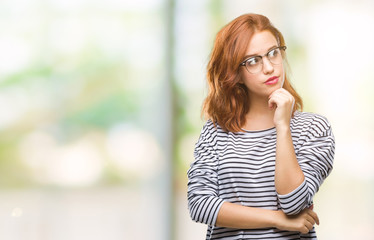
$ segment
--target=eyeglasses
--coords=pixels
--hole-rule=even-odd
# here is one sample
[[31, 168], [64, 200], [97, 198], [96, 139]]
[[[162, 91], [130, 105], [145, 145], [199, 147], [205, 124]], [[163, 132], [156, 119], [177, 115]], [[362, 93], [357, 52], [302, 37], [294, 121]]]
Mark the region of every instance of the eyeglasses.
[[281, 46], [272, 49], [264, 55], [260, 56], [261, 55], [251, 57], [245, 60], [241, 63], [240, 62], [240, 66], [245, 66], [248, 72], [254, 74], [260, 72], [263, 68], [263, 57], [267, 57], [267, 58], [273, 65], [277, 65], [281, 64], [285, 56], [285, 54], [286, 46]]

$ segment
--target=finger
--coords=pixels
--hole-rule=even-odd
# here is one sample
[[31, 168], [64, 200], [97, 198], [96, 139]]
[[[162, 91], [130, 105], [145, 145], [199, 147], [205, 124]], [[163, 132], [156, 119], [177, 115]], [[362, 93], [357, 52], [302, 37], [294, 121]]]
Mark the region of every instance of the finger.
[[269, 97], [269, 98], [277, 94], [288, 92], [288, 91], [282, 88], [278, 89], [277, 89], [272, 92]]
[[285, 99], [285, 101], [292, 103], [290, 102], [294, 103], [295, 99], [294, 98], [288, 91], [284, 90], [285, 91], [279, 91], [281, 92], [277, 93]]
[[274, 107], [283, 106], [285, 101], [284, 97], [277, 95], [275, 95], [271, 97], [268, 101], [268, 103], [270, 108]]
[[269, 98], [273, 97], [275, 95], [284, 93], [282, 94], [288, 94], [286, 93], [290, 94], [288, 91], [282, 88], [278, 89], [277, 89], [272, 92], [269, 96]]
[[274, 97], [274, 95], [275, 95], [278, 93], [276, 92], [280, 90], [278, 89], [279, 90], [276, 90], [269, 95], [268, 99], [270, 99]]
[[277, 95], [273, 95], [270, 99], [269, 97], [268, 104], [270, 108], [276, 107], [278, 106], [280, 102], [278, 101], [280, 101], [278, 96]]
[[310, 215], [306, 215], [306, 221], [313, 225], [316, 223], [315, 219], [311, 216]]
[[279, 89], [273, 92], [273, 94], [276, 94], [281, 95], [287, 97], [288, 101], [293, 102], [294, 102], [294, 98], [292, 94], [286, 90], [282, 88], [280, 89]]
[[275, 108], [273, 107], [276, 106], [276, 101], [275, 103], [274, 99], [269, 99], [268, 104], [269, 108], [271, 109]]
[[288, 90], [287, 92], [287, 90], [283, 88], [280, 88], [275, 90], [274, 89], [273, 93], [277, 93], [275, 92], [281, 93], [290, 94]]
[[309, 231], [309, 229], [305, 226], [299, 231], [303, 234], [307, 234]]
[[290, 99], [286, 96], [282, 94], [275, 94], [268, 100], [272, 103], [276, 104], [278, 106], [287, 106], [287, 104]]
[[312, 209], [311, 211], [308, 207], [306, 214], [307, 212], [308, 218], [307, 216], [308, 221], [310, 218], [310, 222], [318, 223], [316, 224], [319, 225], [319, 219], [317, 213], [315, 213]]
[[280, 97], [285, 100], [290, 102], [294, 101], [294, 98], [287, 90], [283, 89], [277, 89], [279, 90], [275, 90], [271, 95], [270, 93], [269, 99], [272, 98], [276, 97]]
[[317, 224], [318, 226], [319, 224], [319, 218], [317, 214], [312, 210], [309, 210], [308, 213], [308, 215], [312, 217]]
[[313, 229], [313, 224], [312, 224], [308, 221], [306, 221], [305, 224], [305, 226], [308, 230], [308, 232]]

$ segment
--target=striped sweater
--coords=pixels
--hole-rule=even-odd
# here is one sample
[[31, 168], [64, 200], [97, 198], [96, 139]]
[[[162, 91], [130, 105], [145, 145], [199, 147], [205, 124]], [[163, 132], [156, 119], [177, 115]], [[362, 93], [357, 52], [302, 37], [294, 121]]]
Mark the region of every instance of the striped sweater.
[[334, 137], [328, 120], [324, 117], [316, 114], [296, 111], [290, 125], [293, 143], [297, 159], [305, 177], [304, 182], [291, 192], [285, 195], [281, 195], [276, 192], [274, 181], [276, 146], [276, 129], [272, 128], [260, 131], [230, 132], [223, 131], [218, 124], [216, 129], [211, 120], [207, 121], [203, 128], [199, 139], [195, 146], [194, 155], [195, 159], [188, 172], [188, 206], [192, 220], [208, 225], [206, 239], [317, 239], [314, 227], [307, 235], [296, 232], [282, 231], [275, 228], [257, 229], [232, 229], [214, 226], [221, 206], [225, 201], [242, 205], [273, 210], [282, 210], [289, 215], [296, 214], [312, 204], [313, 197], [324, 180], [332, 170], [335, 146]]

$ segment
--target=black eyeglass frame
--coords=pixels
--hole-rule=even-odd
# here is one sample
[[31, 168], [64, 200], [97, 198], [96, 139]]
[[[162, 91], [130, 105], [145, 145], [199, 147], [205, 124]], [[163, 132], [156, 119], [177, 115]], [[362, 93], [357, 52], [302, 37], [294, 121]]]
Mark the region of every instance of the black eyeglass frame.
[[[278, 46], [280, 47], [276, 47], [270, 50], [265, 54], [261, 56], [261, 55], [252, 56], [246, 59], [242, 62], [240, 63], [239, 67], [244, 66], [246, 66], [246, 62], [253, 58], [260, 57], [263, 62], [263, 57], [267, 57], [268, 58], [269, 53], [276, 49], [279, 49], [284, 51], [288, 48], [285, 46]], [[249, 73], [251, 73], [247, 68], [246, 68]], [[273, 63], [268, 59], [273, 65], [275, 63]], [[276, 64], [274, 65], [278, 65], [280, 64]], [[283, 56], [282, 57], [283, 59]]]

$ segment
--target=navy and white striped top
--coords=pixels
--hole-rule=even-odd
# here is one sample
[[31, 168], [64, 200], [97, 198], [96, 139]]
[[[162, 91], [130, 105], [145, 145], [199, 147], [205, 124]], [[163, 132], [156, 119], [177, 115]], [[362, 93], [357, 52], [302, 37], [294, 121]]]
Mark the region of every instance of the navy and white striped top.
[[313, 197], [326, 177], [328, 176], [332, 169], [335, 147], [334, 137], [329, 122], [325, 117], [316, 114], [296, 111], [290, 123], [291, 133], [296, 156], [300, 166], [305, 176], [304, 182], [293, 191], [285, 195], [281, 195], [276, 192], [274, 181], [276, 146], [276, 128], [259, 131], [231, 132], [225, 132], [218, 124], [216, 129], [211, 120], [207, 121], [203, 128], [199, 139], [195, 146], [194, 155], [195, 159], [188, 172], [188, 206], [191, 217], [194, 221], [208, 224], [206, 239], [317, 239], [314, 229], [307, 234], [296, 232], [282, 231], [275, 228], [257, 229], [248, 230], [244, 229], [232, 229], [215, 226], [218, 213], [224, 201], [235, 203], [247, 206], [276, 210], [282, 209], [288, 215], [296, 214], [312, 204]]

